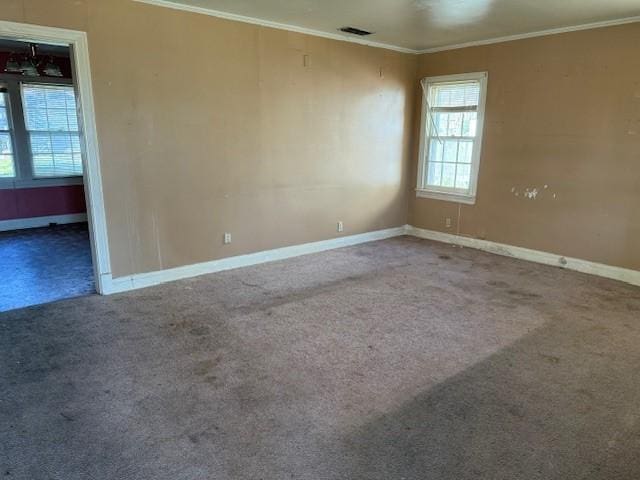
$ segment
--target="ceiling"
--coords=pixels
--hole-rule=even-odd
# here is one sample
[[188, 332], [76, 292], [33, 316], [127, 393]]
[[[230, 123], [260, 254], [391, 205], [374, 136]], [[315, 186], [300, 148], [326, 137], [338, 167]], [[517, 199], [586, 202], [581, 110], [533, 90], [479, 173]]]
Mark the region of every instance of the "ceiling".
[[483, 41], [506, 36], [518, 35], [559, 28], [640, 16], [640, 0], [173, 0], [169, 2], [161, 0], [140, 0], [145, 2], [169, 5], [172, 3], [208, 9], [308, 29], [327, 34], [336, 34], [338, 28], [349, 25], [376, 33], [365, 38], [369, 41], [400, 48], [419, 51], [471, 42]]

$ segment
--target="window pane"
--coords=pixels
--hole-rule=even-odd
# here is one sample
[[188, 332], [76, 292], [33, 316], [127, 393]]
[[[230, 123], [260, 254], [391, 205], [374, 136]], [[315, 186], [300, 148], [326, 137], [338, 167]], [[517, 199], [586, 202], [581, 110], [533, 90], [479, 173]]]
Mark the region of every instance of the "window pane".
[[471, 163], [472, 159], [473, 143], [472, 141], [463, 141], [465, 140], [459, 142], [458, 153], [457, 159], [458, 163]]
[[13, 152], [12, 138], [9, 132], [10, 128], [6, 103], [7, 93], [0, 93], [0, 130], [8, 131], [0, 133], [0, 178], [10, 178], [16, 176]]
[[13, 153], [11, 137], [9, 133], [0, 133], [0, 154], [4, 155], [7, 154], [11, 154]]
[[25, 107], [29, 109], [41, 109], [46, 108], [46, 91], [44, 88], [30, 87], [23, 85], [23, 98]]
[[54, 163], [52, 154], [42, 155], [37, 155], [33, 154], [33, 161], [34, 173], [36, 176], [43, 177], [54, 176], [55, 172]]
[[41, 134], [31, 134], [31, 150], [33, 154], [44, 154], [52, 152], [51, 139], [50, 134], [46, 133]]
[[79, 131], [78, 122], [77, 112], [75, 110], [75, 106], [73, 110], [67, 110], [67, 117], [68, 127], [70, 131], [74, 131], [75, 132]]
[[71, 140], [69, 136], [65, 135], [51, 135], [51, 140], [52, 152], [57, 154], [66, 153], [71, 153]]
[[447, 136], [449, 113], [435, 112], [433, 115], [432, 122], [433, 122], [431, 131], [430, 135], [435, 136]]
[[72, 145], [72, 151], [75, 153], [81, 153], [81, 150], [79, 134], [71, 137]]
[[82, 172], [83, 170], [82, 161], [82, 157], [80, 153], [75, 153], [73, 154], [74, 172]]
[[443, 164], [436, 162], [432, 162], [428, 164], [427, 184], [433, 186], [441, 186], [442, 178], [442, 168]]
[[54, 153], [54, 166], [56, 175], [63, 176], [68, 176], [74, 174], [74, 166], [73, 157], [71, 153], [60, 154]]
[[463, 115], [462, 136], [475, 137], [476, 133], [477, 117], [477, 112], [465, 112]]
[[443, 187], [454, 187], [455, 183], [456, 169], [456, 164], [450, 164], [444, 163], [442, 171], [442, 183], [441, 183]]
[[48, 126], [47, 130], [56, 131], [68, 131], [69, 127], [67, 119], [67, 113], [65, 109], [48, 109], [47, 114], [47, 118]]
[[447, 113], [439, 112], [434, 112], [432, 120], [431, 136], [471, 136], [475, 135], [475, 124], [473, 125], [474, 130], [471, 129], [471, 114], [476, 115], [476, 112], [451, 112]]
[[[0, 107], [0, 130], [9, 130], [9, 123], [6, 108], [2, 107]], [[0, 94], [0, 98], [4, 98], [4, 95]]]
[[29, 131], [39, 130], [44, 131], [77, 131], [77, 118], [74, 88], [70, 86], [28, 85], [23, 84], [22, 89], [26, 124]]
[[438, 139], [430, 139], [429, 157], [428, 161], [431, 162], [436, 161], [441, 162], [443, 158], [443, 142]]
[[447, 131], [447, 136], [461, 136], [462, 132], [462, 128], [464, 113], [459, 112], [449, 113], [449, 119]]
[[14, 168], [13, 157], [12, 155], [8, 155], [0, 154], [0, 178], [6, 178], [15, 176], [15, 172]]
[[443, 161], [446, 162], [451, 162], [455, 163], [457, 160], [458, 141], [454, 140], [445, 140], [444, 144], [444, 148]]
[[47, 108], [51, 109], [53, 108], [60, 109], [66, 109], [66, 95], [64, 90], [59, 89], [48, 89], [45, 91]]
[[31, 133], [30, 138], [31, 149], [33, 156], [33, 161], [34, 175], [37, 177], [49, 177], [53, 176], [58, 177], [66, 176], [81, 175], [83, 171], [80, 150], [80, 141], [79, 134], [55, 133]]
[[469, 189], [470, 184], [471, 165], [465, 164], [461, 164], [457, 166], [456, 181], [456, 185], [455, 183], [456, 188], [465, 189]]

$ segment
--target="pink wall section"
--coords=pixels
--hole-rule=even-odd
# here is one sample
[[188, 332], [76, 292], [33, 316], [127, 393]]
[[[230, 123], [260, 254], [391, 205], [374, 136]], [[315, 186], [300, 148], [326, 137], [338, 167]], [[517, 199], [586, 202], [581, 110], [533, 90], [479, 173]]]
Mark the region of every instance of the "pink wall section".
[[0, 221], [4, 220], [39, 217], [57, 215], [77, 214], [86, 212], [84, 189], [82, 185], [13, 189], [0, 189]]

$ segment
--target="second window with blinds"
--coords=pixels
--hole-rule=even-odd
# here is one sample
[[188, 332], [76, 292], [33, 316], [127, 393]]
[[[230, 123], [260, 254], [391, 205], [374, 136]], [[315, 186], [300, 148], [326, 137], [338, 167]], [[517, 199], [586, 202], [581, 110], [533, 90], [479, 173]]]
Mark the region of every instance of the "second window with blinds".
[[487, 72], [474, 73], [426, 78], [422, 80], [423, 94], [423, 103], [417, 195], [423, 197], [467, 203], [475, 203], [479, 168], [487, 82]]

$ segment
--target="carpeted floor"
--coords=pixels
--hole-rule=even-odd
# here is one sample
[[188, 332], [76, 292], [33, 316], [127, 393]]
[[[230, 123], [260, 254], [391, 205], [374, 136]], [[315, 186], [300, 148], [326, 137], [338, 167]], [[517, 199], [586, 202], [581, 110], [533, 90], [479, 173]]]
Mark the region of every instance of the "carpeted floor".
[[73, 224], [5, 232], [0, 232], [0, 312], [94, 293], [93, 273], [88, 228], [86, 223]]
[[110, 297], [91, 296], [0, 314], [0, 476], [30, 480], [121, 479], [151, 480], [238, 479], [486, 480], [567, 479], [638, 480], [640, 469], [640, 289], [596, 277], [411, 238], [403, 237], [217, 274]]

